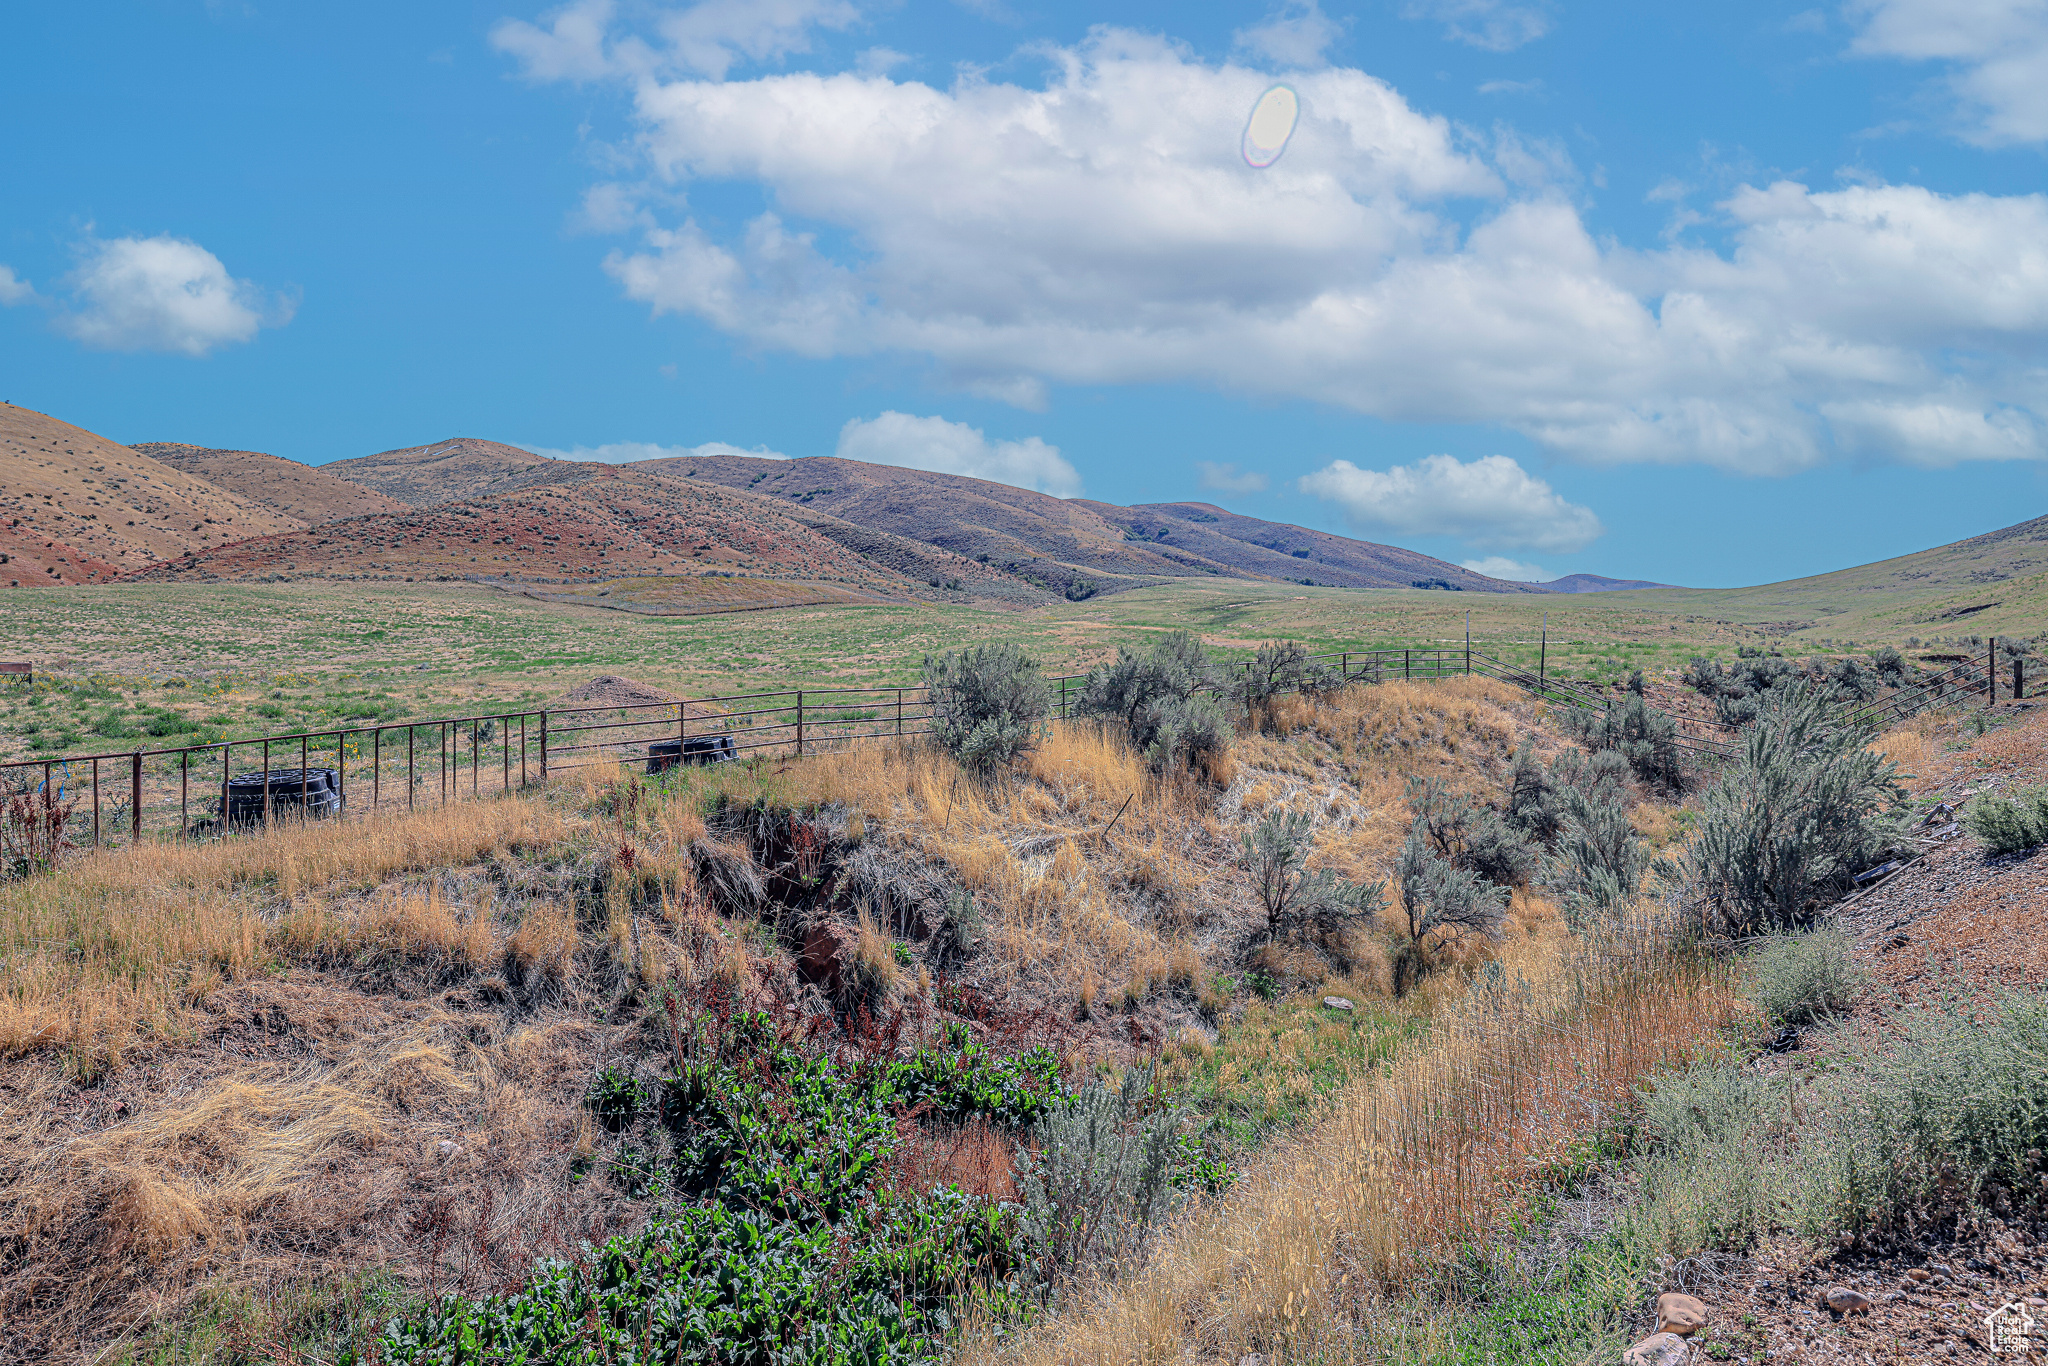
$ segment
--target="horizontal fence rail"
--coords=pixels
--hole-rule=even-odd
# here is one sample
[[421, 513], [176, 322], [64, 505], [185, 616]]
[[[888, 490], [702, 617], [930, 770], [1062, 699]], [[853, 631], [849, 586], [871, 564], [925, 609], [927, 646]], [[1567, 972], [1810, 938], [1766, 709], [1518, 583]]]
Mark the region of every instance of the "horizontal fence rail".
[[[26, 797], [65, 812], [63, 834], [72, 844], [106, 847], [168, 835], [201, 836], [290, 816], [370, 814], [518, 790], [563, 773], [601, 765], [644, 763], [649, 770], [775, 753], [803, 756], [862, 741], [927, 736], [939, 718], [924, 686], [804, 689], [718, 695], [675, 701], [583, 706], [311, 731], [200, 745], [0, 762], [0, 802]], [[1548, 703], [1584, 712], [1605, 711], [1609, 696], [1466, 646], [1334, 652], [1308, 656], [1308, 676], [1324, 686], [1482, 676], [1502, 681]], [[1849, 722], [1878, 726], [1981, 692], [1996, 698], [1995, 655], [1988, 653], [1845, 713]], [[1734, 727], [1677, 715], [1679, 747], [1723, 759], [1734, 753]], [[1089, 674], [1048, 677], [1053, 712], [1062, 720], [1078, 715]], [[1245, 697], [1252, 661], [1229, 664], [1221, 693]]]

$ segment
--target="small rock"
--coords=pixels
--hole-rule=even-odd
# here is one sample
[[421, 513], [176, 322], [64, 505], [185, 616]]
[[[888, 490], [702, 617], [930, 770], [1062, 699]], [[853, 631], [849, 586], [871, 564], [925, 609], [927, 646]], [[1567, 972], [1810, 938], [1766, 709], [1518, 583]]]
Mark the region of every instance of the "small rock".
[[1908, 1278], [1916, 1282], [1924, 1282], [1931, 1279], [1932, 1274], [1929, 1270], [1922, 1268], [1912, 1268], [1905, 1273]]
[[1346, 1012], [1352, 1012], [1355, 1008], [1353, 1002], [1343, 997], [1331, 995], [1323, 998], [1322, 1003], [1325, 1007]]
[[1858, 1313], [1868, 1313], [1873, 1304], [1870, 1298], [1844, 1286], [1837, 1285], [1831, 1287], [1824, 1293], [1823, 1300], [1827, 1307], [1839, 1314], [1846, 1315]]
[[451, 1140], [444, 1139], [437, 1143], [436, 1150], [440, 1158], [444, 1160], [452, 1159], [460, 1155], [463, 1151], [460, 1145]]
[[2048, 1298], [2044, 1298], [2039, 1296], [2030, 1296], [2025, 1299], [2025, 1303], [2030, 1307], [2041, 1308], [2048, 1307]]
[[1906, 1297], [1899, 1291], [1892, 1291], [1886, 1293], [1882, 1298], [1883, 1303], [1894, 1303], [1902, 1300]]
[[1659, 1296], [1656, 1302], [1657, 1331], [1688, 1338], [1706, 1324], [1707, 1312], [1703, 1303], [1694, 1297], [1678, 1293], [1667, 1293]]
[[1669, 1332], [1659, 1332], [1628, 1349], [1623, 1355], [1624, 1366], [1686, 1366], [1690, 1353], [1690, 1348], [1685, 1338]]

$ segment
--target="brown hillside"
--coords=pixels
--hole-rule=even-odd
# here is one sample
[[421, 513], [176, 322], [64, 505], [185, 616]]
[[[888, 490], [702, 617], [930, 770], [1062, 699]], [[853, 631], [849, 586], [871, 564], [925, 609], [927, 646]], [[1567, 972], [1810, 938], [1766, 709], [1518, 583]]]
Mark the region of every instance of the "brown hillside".
[[1469, 591], [1536, 593], [1547, 591], [1538, 585], [1499, 580], [1417, 552], [1236, 514], [1206, 503], [1186, 502], [1119, 507], [1091, 503], [1106, 520], [1151, 544], [1173, 546], [1244, 572], [1286, 579], [1305, 579], [1326, 586], [1377, 588], [1438, 587], [1446, 585]]
[[1105, 505], [1065, 499], [979, 479], [824, 457], [782, 462], [731, 455], [646, 462], [692, 479], [749, 489], [782, 503], [822, 511], [845, 521], [933, 544], [973, 560], [985, 556], [990, 564], [1025, 566], [1035, 560], [1113, 575], [1141, 577], [1172, 577], [1229, 572], [1227, 567], [1175, 547], [1137, 544], [1100, 514]]
[[552, 460], [512, 446], [473, 438], [455, 438], [421, 446], [332, 462], [322, 467], [326, 472], [416, 508], [426, 508], [558, 481], [580, 471], [595, 471], [614, 467]]
[[136, 443], [130, 448], [172, 467], [204, 479], [273, 510], [310, 525], [356, 516], [405, 510], [406, 504], [318, 468], [269, 454], [246, 451], [202, 448], [185, 443]]
[[0, 570], [0, 583], [100, 582], [195, 549], [295, 529], [300, 522], [201, 478], [31, 409], [0, 404], [0, 553], [9, 557]]
[[1063, 499], [982, 479], [825, 457], [789, 461], [740, 456], [689, 456], [611, 466], [553, 461], [497, 443], [463, 440], [334, 463], [328, 469], [418, 507], [527, 485], [569, 483], [607, 469], [630, 469], [757, 494], [805, 518], [825, 514], [837, 521], [823, 531], [874, 558], [883, 548], [862, 543], [846, 527], [896, 539], [881, 561], [913, 577], [931, 577], [899, 543], [914, 542], [1011, 572], [1037, 592], [1062, 593], [1080, 578], [1107, 592], [1157, 579], [1213, 575], [1358, 587], [1450, 586], [1475, 591], [1534, 593], [1541, 587], [1496, 580], [1420, 553], [1229, 513], [1197, 503], [1121, 507], [1080, 499]]
[[245, 579], [277, 576], [391, 579], [450, 576], [524, 580], [582, 580], [720, 572], [751, 578], [826, 580], [862, 594], [884, 597], [1002, 598], [1014, 592], [1014, 578], [984, 566], [952, 556], [942, 580], [960, 581], [960, 590], [937, 590], [872, 561], [757, 497], [610, 465], [587, 471], [577, 466], [569, 483], [516, 490], [432, 508], [354, 518], [264, 538], [155, 565], [134, 576], [146, 580]]

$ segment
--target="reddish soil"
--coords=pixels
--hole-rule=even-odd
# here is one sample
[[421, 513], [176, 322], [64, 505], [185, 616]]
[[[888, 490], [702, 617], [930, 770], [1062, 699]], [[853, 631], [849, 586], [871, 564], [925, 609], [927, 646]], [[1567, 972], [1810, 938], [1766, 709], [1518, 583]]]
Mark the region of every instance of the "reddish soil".
[[570, 485], [548, 485], [428, 509], [344, 519], [306, 530], [252, 540], [157, 565], [135, 576], [143, 580], [244, 579], [267, 576], [397, 579], [448, 576], [556, 580], [712, 571], [836, 579], [884, 592], [906, 586], [898, 576], [879, 570], [857, 554], [754, 501], [719, 490], [605, 468]]
[[347, 517], [405, 510], [406, 504], [321, 469], [266, 453], [205, 448], [178, 443], [137, 443], [130, 448], [191, 475], [198, 476], [285, 516], [312, 525]]
[[0, 587], [106, 581], [168, 557], [224, 541], [292, 529], [302, 522], [197, 477], [41, 413], [11, 405], [0, 405], [0, 556]]
[[[2048, 1325], [2048, 1223], [2000, 1218], [1980, 1209], [1901, 1241], [1816, 1254], [1786, 1242], [1767, 1250], [1759, 1262], [1736, 1262], [1699, 1291], [1714, 1309], [1712, 1338], [1728, 1346], [1730, 1360], [1840, 1363], [1844, 1366], [2033, 1358], [1990, 1355], [1984, 1317], [2015, 1301]], [[1824, 1054], [1884, 1033], [1895, 1009], [1957, 996], [1980, 998], [1992, 986], [2039, 986], [2048, 981], [2048, 847], [2006, 857], [1991, 857], [1965, 832], [1948, 833], [1940, 815], [1921, 837], [1926, 847], [1904, 869], [1840, 908], [1834, 922], [1856, 936], [1855, 956], [1872, 974], [1873, 986], [1853, 1009], [1848, 1034], [1812, 1042], [1766, 1066], [1828, 1065]], [[1964, 746], [1938, 740], [1908, 785], [1915, 793], [1957, 806], [1982, 790], [2032, 785], [2048, 778], [2048, 712], [2020, 704], [2029, 714]], [[1837, 1315], [1821, 1299], [1836, 1284], [1861, 1292], [1873, 1302], [1869, 1314]], [[2043, 1348], [2042, 1329], [2036, 1328], [2034, 1353]], [[1915, 1269], [1929, 1273], [1924, 1282], [1906, 1276]]]

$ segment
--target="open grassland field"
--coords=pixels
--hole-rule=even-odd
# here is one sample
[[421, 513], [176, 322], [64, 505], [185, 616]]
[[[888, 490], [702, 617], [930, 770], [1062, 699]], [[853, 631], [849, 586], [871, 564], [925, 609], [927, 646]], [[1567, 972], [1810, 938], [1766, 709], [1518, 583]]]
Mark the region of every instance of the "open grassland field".
[[[601, 673], [623, 674], [687, 696], [800, 687], [893, 686], [915, 682], [923, 656], [977, 643], [1016, 642], [1054, 672], [1076, 672], [1173, 629], [1194, 629], [1221, 656], [1243, 656], [1268, 639], [1295, 639], [1315, 651], [1378, 648], [1462, 648], [1468, 607], [1475, 647], [1535, 668], [1544, 610], [1550, 612], [1549, 668], [1563, 676], [1617, 682], [1631, 670], [1674, 672], [1693, 654], [1728, 655], [1758, 634], [1699, 614], [1669, 616], [1634, 605], [1635, 594], [1536, 598], [1405, 590], [1344, 590], [1236, 583], [1174, 584], [1023, 612], [940, 604], [855, 603], [745, 610], [782, 590], [744, 580], [707, 580], [708, 590], [677, 603], [665, 580], [619, 580], [615, 596], [674, 616], [595, 605], [606, 584], [546, 589], [581, 601], [544, 600], [476, 584], [173, 584], [13, 590], [0, 617], [0, 658], [34, 661], [49, 684], [0, 690], [0, 751], [10, 756], [134, 748], [143, 734], [152, 748], [242, 736], [528, 707]], [[847, 592], [839, 586], [797, 583], [787, 590]]]

